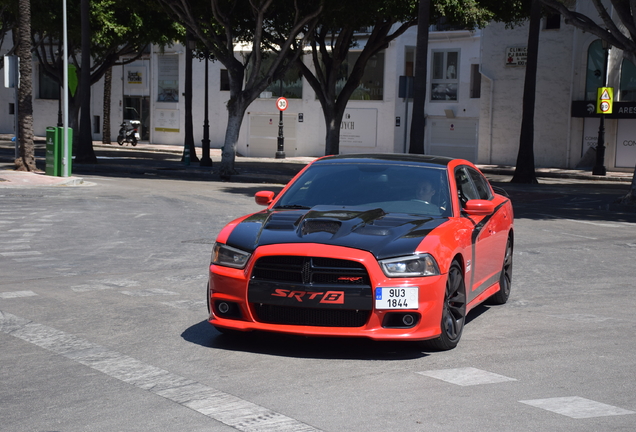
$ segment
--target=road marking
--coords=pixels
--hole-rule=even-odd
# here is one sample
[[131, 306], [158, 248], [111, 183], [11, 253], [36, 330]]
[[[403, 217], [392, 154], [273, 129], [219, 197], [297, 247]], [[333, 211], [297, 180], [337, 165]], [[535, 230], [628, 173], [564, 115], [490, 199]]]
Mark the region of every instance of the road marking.
[[628, 222], [618, 224], [612, 223], [593, 222], [589, 221], [579, 220], [564, 218], [555, 215], [545, 214], [540, 214], [538, 215], [549, 217], [554, 219], [558, 219], [567, 221], [603, 227], [618, 228], [623, 228], [626, 226], [631, 226], [635, 224]]
[[102, 290], [106, 290], [116, 288], [132, 287], [140, 285], [138, 281], [125, 279], [105, 279], [101, 280], [94, 280], [92, 284], [87, 284], [77, 285], [70, 288], [75, 292], [85, 292]]
[[0, 299], [5, 299], [20, 298], [24, 297], [37, 296], [36, 292], [30, 291], [14, 291], [12, 292], [0, 292]]
[[41, 255], [41, 252], [33, 251], [17, 251], [15, 252], [0, 252], [0, 256], [9, 257], [20, 257], [36, 255]]
[[319, 432], [319, 430], [297, 420], [200, 383], [171, 373], [75, 336], [44, 325], [35, 323], [23, 318], [0, 311], [0, 331], [50, 351], [138, 388], [148, 391], [184, 406], [241, 431]]
[[559, 234], [569, 236], [591, 240], [597, 240], [597, 238], [593, 237], [585, 236], [574, 234], [567, 233], [565, 232], [548, 230], [544, 229], [543, 231], [546, 232]]
[[486, 384], [491, 384], [512, 381], [516, 381], [516, 379], [470, 367], [464, 368], [449, 369], [425, 371], [416, 373], [461, 386], [468, 386]]
[[180, 301], [166, 302], [161, 302], [161, 304], [180, 309], [185, 309], [200, 310], [206, 307], [207, 303], [206, 301], [190, 300], [178, 300]]
[[559, 397], [555, 398], [541, 399], [519, 401], [519, 402], [566, 416], [577, 419], [620, 415], [635, 414], [634, 412], [613, 406], [590, 400], [580, 397]]
[[565, 314], [561, 315], [548, 315], [548, 316], [556, 318], [568, 320], [583, 323], [599, 323], [611, 320], [617, 320], [616, 318], [604, 317], [588, 314]]
[[122, 294], [133, 296], [142, 297], [160, 295], [178, 295], [178, 293], [173, 292], [158, 288], [154, 288], [150, 289], [134, 291], [122, 291]]
[[42, 231], [42, 228], [18, 228], [14, 229], [8, 230], [8, 232], [25, 232], [23, 233], [30, 232], [37, 232]]
[[4, 251], [10, 251], [19, 250], [30, 249], [31, 247], [30, 245], [26, 244], [7, 244], [8, 242], [0, 246], [0, 248]]

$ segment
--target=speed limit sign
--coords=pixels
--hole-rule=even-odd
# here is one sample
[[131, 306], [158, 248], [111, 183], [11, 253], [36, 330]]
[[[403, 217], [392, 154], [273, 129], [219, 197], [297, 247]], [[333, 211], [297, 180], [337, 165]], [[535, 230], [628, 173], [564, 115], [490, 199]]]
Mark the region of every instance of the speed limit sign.
[[279, 97], [276, 101], [276, 103], [278, 110], [282, 111], [286, 110], [288, 106], [288, 102], [286, 98], [284, 97]]

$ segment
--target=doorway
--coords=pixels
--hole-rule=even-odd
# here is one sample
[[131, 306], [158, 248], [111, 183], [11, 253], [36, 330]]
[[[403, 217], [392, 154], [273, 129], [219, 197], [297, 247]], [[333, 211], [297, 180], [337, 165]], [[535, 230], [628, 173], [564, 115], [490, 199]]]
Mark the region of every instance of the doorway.
[[124, 96], [124, 105], [123, 120], [137, 120], [141, 121], [140, 137], [144, 141], [149, 141], [150, 121], [150, 100], [149, 96]]

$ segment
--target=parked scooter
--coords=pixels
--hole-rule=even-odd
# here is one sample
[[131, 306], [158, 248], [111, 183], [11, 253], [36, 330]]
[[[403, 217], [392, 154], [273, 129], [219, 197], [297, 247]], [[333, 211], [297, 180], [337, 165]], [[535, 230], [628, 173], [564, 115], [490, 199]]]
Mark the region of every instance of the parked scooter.
[[142, 123], [138, 120], [124, 120], [121, 125], [117, 139], [119, 145], [123, 146], [124, 142], [129, 143], [133, 146], [136, 146], [139, 139], [140, 139], [139, 128]]

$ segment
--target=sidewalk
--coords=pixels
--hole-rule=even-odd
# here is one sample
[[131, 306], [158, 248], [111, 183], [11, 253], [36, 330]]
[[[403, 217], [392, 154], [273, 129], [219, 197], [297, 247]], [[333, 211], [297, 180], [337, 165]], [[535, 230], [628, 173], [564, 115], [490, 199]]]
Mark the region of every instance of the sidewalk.
[[[221, 160], [221, 149], [211, 149], [210, 154], [214, 167], [201, 167], [197, 161], [187, 166], [181, 161], [183, 146], [139, 143], [135, 148], [129, 145], [93, 143], [98, 160], [98, 164], [89, 164], [73, 165], [73, 177], [54, 177], [39, 173], [19, 172], [13, 171], [14, 143], [9, 140], [7, 135], [0, 135], [0, 187], [69, 186], [78, 186], [86, 184], [82, 176], [87, 175], [122, 176], [122, 175], [151, 176], [219, 181], [218, 170]], [[240, 182], [285, 184], [315, 157], [289, 157], [284, 159], [266, 158], [256, 158], [237, 156], [235, 162], [236, 174], [232, 176], [231, 182]], [[538, 168], [535, 173], [539, 179], [567, 179], [577, 182], [622, 182], [630, 184], [634, 172], [607, 172], [607, 176], [594, 176], [589, 171], [552, 168]], [[514, 173], [514, 167], [495, 165], [477, 165], [485, 174], [500, 177], [511, 177]], [[36, 137], [36, 162], [39, 168], [44, 170], [45, 158], [45, 146], [43, 137]], [[200, 158], [201, 148], [197, 148], [197, 153]]]

